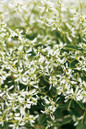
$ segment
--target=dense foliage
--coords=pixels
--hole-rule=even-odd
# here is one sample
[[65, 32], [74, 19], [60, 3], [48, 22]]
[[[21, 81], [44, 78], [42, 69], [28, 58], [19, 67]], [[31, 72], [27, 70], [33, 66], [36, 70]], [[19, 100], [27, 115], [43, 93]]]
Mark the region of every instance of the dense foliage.
[[49, 0], [29, 0], [25, 1], [19, 0], [11, 0], [7, 1], [0, 1], [0, 129], [55, 129], [65, 129], [73, 128], [80, 129], [86, 129], [86, 17], [84, 13], [85, 8], [86, 8], [84, 4], [77, 1], [77, 4], [65, 6], [65, 3], [59, 0], [58, 2], [52, 2]]

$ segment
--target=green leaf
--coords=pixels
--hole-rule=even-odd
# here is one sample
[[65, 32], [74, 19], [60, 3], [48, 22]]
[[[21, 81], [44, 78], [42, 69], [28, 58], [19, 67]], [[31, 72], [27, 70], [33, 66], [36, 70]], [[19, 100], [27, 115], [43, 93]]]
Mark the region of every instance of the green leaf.
[[71, 122], [71, 117], [69, 116], [65, 116], [63, 120], [62, 121], [61, 125], [63, 125], [67, 124]]
[[63, 49], [67, 50], [74, 51], [78, 50], [83, 51], [83, 49], [79, 47], [74, 44], [75, 45], [70, 44], [68, 45], [66, 45]]
[[84, 110], [86, 109], [86, 107], [83, 106], [85, 105], [81, 102], [77, 102], [83, 111]]
[[7, 43], [6, 44], [7, 48], [14, 48], [15, 46], [16, 45], [10, 42], [9, 42]]
[[76, 129], [86, 129], [86, 124], [80, 124], [78, 125], [77, 125]]
[[69, 67], [72, 68], [76, 68], [76, 65], [79, 63], [77, 62], [79, 61], [76, 60], [72, 61], [70, 64], [69, 62]]
[[4, 102], [4, 100], [1, 96], [0, 98], [0, 102]]
[[46, 124], [46, 115], [45, 114], [42, 114], [39, 116], [39, 120], [38, 121], [39, 125], [43, 125]]

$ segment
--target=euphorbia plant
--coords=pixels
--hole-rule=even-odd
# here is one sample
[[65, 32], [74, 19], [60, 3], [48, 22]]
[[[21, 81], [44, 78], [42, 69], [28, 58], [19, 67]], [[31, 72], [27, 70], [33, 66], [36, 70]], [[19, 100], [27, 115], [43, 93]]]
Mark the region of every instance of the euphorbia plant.
[[86, 110], [86, 35], [86, 22], [85, 15], [83, 11], [85, 7], [83, 3], [79, 3], [79, 5], [72, 6], [70, 7], [66, 7], [64, 2], [61, 1], [53, 2], [49, 0], [29, 0], [25, 1], [21, 0], [11, 0], [7, 2], [0, 1], [1, 10], [0, 11], [0, 129], [22, 129], [23, 127], [26, 129], [54, 129], [55, 126], [58, 129], [68, 128], [85, 129], [86, 125], [86, 116], [85, 118]]

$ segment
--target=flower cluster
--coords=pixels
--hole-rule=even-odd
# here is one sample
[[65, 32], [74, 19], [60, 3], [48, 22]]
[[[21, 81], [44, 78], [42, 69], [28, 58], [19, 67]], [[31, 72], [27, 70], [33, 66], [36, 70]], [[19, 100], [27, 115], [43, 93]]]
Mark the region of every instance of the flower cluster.
[[82, 129], [82, 122], [85, 128], [86, 118], [85, 116], [86, 112], [86, 28], [86, 18], [84, 12], [85, 7], [84, 4], [78, 3], [74, 6], [69, 7], [64, 5], [66, 4], [60, 0], [52, 2], [51, 0], [8, 0], [10, 1], [5, 0], [0, 3], [0, 129], [6, 128], [13, 129], [20, 129], [24, 127], [26, 129], [48, 129], [56, 127], [60, 128], [64, 125], [70, 123], [73, 125], [77, 125], [77, 129], [79, 129], [79, 124]]

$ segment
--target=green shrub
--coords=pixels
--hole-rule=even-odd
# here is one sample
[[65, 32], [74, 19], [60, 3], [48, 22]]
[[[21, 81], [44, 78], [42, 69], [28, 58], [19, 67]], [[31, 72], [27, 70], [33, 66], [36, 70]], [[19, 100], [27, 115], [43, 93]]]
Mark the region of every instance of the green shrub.
[[21, 0], [9, 0], [8, 2], [0, 1], [0, 56], [0, 129], [24, 129], [42, 129], [54, 129], [55, 126], [58, 129], [68, 128], [85, 129], [86, 127], [86, 17], [84, 13], [85, 8], [85, 4], [76, 2], [78, 3], [74, 6], [65, 6], [65, 3], [61, 1], [56, 2], [52, 2], [49, 0], [29, 0], [25, 2]]

